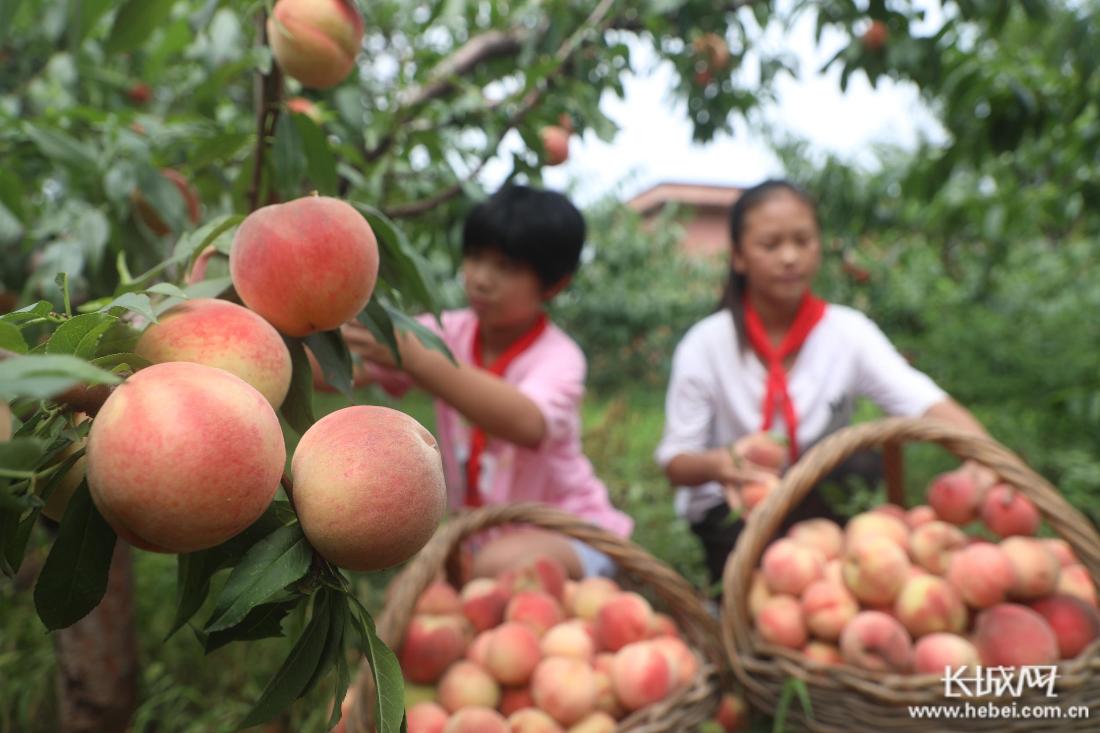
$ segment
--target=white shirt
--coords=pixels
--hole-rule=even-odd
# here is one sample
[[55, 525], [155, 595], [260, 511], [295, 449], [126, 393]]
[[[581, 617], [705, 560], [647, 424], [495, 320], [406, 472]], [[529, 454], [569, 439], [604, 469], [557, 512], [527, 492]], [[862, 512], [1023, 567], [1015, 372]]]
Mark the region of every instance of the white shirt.
[[[918, 416], [947, 395], [927, 376], [910, 366], [873, 321], [855, 309], [829, 303], [823, 316], [804, 343], [788, 373], [788, 390], [798, 416], [797, 442], [802, 453], [825, 436], [849, 424], [856, 398], [866, 396], [891, 416]], [[666, 399], [664, 432], [654, 456], [663, 468], [677, 455], [704, 451], [729, 444], [762, 428], [762, 405], [766, 382], [766, 368], [749, 345], [743, 351], [738, 348], [732, 314], [725, 308], [696, 323], [683, 337], [674, 354]], [[677, 487], [676, 511], [691, 522], [700, 521], [708, 510], [725, 501], [720, 483], [711, 482], [695, 487]], [[770, 429], [786, 435], [786, 423], [778, 409]]]

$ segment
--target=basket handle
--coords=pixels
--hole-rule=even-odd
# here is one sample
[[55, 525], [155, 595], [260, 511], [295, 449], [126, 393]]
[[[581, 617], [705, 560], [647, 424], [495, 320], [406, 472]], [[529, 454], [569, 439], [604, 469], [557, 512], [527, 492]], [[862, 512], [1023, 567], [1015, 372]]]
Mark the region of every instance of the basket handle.
[[722, 639], [730, 656], [737, 655], [737, 649], [752, 649], [751, 619], [747, 609], [749, 583], [766, 545], [774, 535], [785, 517], [830, 470], [857, 450], [903, 441], [936, 443], [963, 460], [974, 460], [993, 470], [1002, 480], [1011, 484], [1032, 501], [1052, 528], [1071, 545], [1095, 582], [1100, 578], [1100, 535], [1088, 519], [1066, 501], [1052, 485], [1027, 466], [1018, 456], [992, 438], [963, 430], [947, 423], [929, 418], [887, 418], [844, 428], [824, 438], [803, 455], [754, 511], [725, 566], [723, 577]]

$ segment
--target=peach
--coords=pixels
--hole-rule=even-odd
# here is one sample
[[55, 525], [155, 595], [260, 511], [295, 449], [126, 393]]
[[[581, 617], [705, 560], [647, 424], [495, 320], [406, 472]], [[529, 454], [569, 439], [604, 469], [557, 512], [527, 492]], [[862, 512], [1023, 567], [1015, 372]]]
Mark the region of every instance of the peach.
[[748, 481], [741, 486], [741, 497], [743, 504], [745, 514], [749, 513], [765, 499], [777, 483], [771, 482]]
[[927, 501], [941, 520], [958, 525], [966, 524], [974, 520], [977, 516], [982, 497], [980, 489], [971, 477], [959, 470], [941, 474], [934, 479], [927, 490]]
[[604, 669], [595, 669], [594, 674], [594, 682], [596, 690], [595, 710], [604, 712], [616, 719], [622, 718], [626, 713], [616, 696], [611, 679], [611, 672], [614, 660], [614, 654], [606, 654], [611, 663]]
[[594, 622], [596, 641], [600, 649], [611, 651], [618, 651], [628, 644], [645, 639], [651, 622], [653, 611], [648, 601], [637, 593], [629, 592], [620, 592], [605, 602], [600, 608]]
[[1031, 537], [1011, 536], [1000, 543], [1000, 547], [1011, 563], [1015, 573], [1015, 581], [1009, 592], [1010, 596], [1019, 599], [1034, 599], [1052, 594], [1056, 589], [1062, 566], [1052, 551], [1040, 541]]
[[[909, 561], [905, 552], [892, 538], [881, 535], [868, 536], [849, 546], [844, 557], [843, 574], [845, 584], [857, 599], [868, 604], [887, 604], [894, 600], [908, 576]], [[885, 521], [894, 519], [880, 514]]]
[[529, 707], [520, 710], [510, 715], [507, 720], [510, 733], [563, 733], [562, 727], [550, 716], [539, 708]]
[[510, 599], [509, 593], [495, 580], [491, 578], [477, 578], [465, 584], [460, 594], [463, 612], [477, 631], [484, 631], [498, 625], [503, 621], [506, 608]]
[[616, 719], [605, 712], [598, 711], [590, 714], [580, 721], [569, 728], [567, 733], [612, 733], [616, 730], [617, 724]]
[[364, 32], [364, 22], [351, 0], [277, 0], [267, 24], [267, 35], [275, 60], [284, 73], [300, 82], [303, 86], [318, 89], [330, 88], [344, 80], [353, 69]]
[[825, 557], [820, 550], [796, 542], [786, 538], [781, 538], [770, 544], [763, 554], [762, 568], [769, 590], [774, 593], [784, 593], [797, 596], [809, 585], [823, 576]]
[[749, 590], [747, 602], [750, 615], [755, 618], [763, 604], [772, 596], [771, 592], [768, 588], [767, 582], [762, 571], [758, 570], [754, 570]]
[[526, 684], [541, 658], [539, 639], [531, 628], [524, 623], [507, 622], [493, 631], [489, 639], [485, 657], [486, 668], [498, 682], [504, 685], [521, 685]]
[[923, 568], [936, 575], [942, 575], [947, 571], [952, 555], [957, 551], [967, 545], [967, 536], [959, 527], [939, 520], [934, 520], [921, 525], [914, 529], [909, 539], [909, 554]]
[[866, 670], [905, 673], [911, 668], [913, 655], [912, 640], [901, 623], [889, 615], [876, 611], [862, 611], [846, 626], [841, 635], [839, 646], [845, 662]]
[[420, 702], [407, 710], [407, 727], [408, 733], [442, 733], [448, 721], [448, 714], [442, 707], [433, 702]]
[[501, 577], [502, 586], [506, 587], [512, 593], [529, 590], [545, 592], [561, 603], [563, 597], [564, 587], [567, 576], [565, 568], [556, 559], [540, 556], [508, 574], [507, 582]]
[[473, 641], [466, 649], [464, 656], [466, 659], [484, 668], [486, 667], [488, 644], [494, 630], [493, 628], [479, 633], [475, 636]]
[[694, 680], [700, 669], [699, 659], [695, 654], [682, 640], [671, 637], [659, 637], [648, 641], [651, 646], [663, 654], [668, 662], [672, 673], [672, 681], [673, 689], [681, 689], [690, 685]]
[[[178, 171], [168, 168], [160, 170], [161, 176], [169, 181], [178, 190], [183, 205], [181, 210], [192, 224], [197, 224], [201, 215], [199, 198], [187, 179]], [[135, 188], [130, 195], [130, 199], [134, 207], [134, 211], [144, 224], [156, 235], [163, 236], [172, 232], [171, 226], [142, 193], [140, 189]]]
[[579, 583], [580, 582], [567, 578], [563, 585], [562, 596], [561, 600], [563, 607], [569, 615], [576, 615], [572, 610], [574, 606], [576, 593]]
[[865, 538], [874, 537], [886, 537], [903, 549], [907, 549], [909, 541], [909, 528], [903, 519], [881, 511], [869, 511], [852, 517], [845, 526], [846, 547], [852, 548]]
[[1100, 611], [1079, 598], [1064, 594], [1057, 594], [1031, 603], [1030, 607], [1045, 619], [1055, 633], [1061, 659], [1071, 659], [1077, 657], [1086, 647], [1100, 635]]
[[936, 576], [927, 575], [909, 579], [899, 594], [895, 603], [895, 616], [915, 639], [934, 632], [948, 632], [961, 633], [966, 629], [968, 618], [967, 609], [955, 588], [945, 580]]
[[980, 665], [978, 651], [970, 641], [954, 633], [936, 632], [925, 635], [916, 642], [914, 649], [914, 672], [920, 674], [944, 674], [947, 669], [967, 668], [972, 670]]
[[844, 586], [845, 584], [843, 573], [843, 562], [841, 558], [836, 558], [827, 562], [824, 567], [823, 579], [828, 580], [837, 584]]
[[[406, 680], [404, 687], [404, 702], [406, 709], [422, 702], [437, 702], [436, 689], [430, 685], [422, 684], [411, 684]], [[355, 689], [353, 686], [349, 691], [349, 695], [355, 693]]]
[[981, 504], [980, 513], [982, 520], [991, 531], [1002, 537], [1017, 535], [1031, 536], [1035, 534], [1041, 522], [1039, 511], [1031, 500], [1008, 484], [999, 483], [989, 489]]
[[1058, 559], [1063, 568], [1072, 565], [1079, 563], [1074, 551], [1071, 546], [1066, 540], [1059, 538], [1045, 538], [1041, 540], [1045, 546], [1053, 552]]
[[893, 503], [884, 503], [871, 508], [870, 513], [882, 513], [897, 518], [908, 525], [907, 519], [908, 517], [907, 511], [901, 506]]
[[93, 501], [103, 516], [121, 538], [140, 548], [171, 553], [188, 553], [218, 545], [244, 530], [261, 516], [275, 496], [286, 460], [281, 425], [269, 402], [248, 383], [227, 371], [193, 363], [174, 362], [150, 366], [132, 375], [108, 396], [93, 423], [87, 440], [87, 479]]
[[158, 322], [149, 326], [142, 335], [135, 348], [135, 353], [153, 363], [185, 361], [220, 368], [238, 376], [258, 390], [276, 409], [282, 404], [289, 388], [292, 370], [290, 354], [285, 343], [275, 328], [256, 313], [229, 301], [212, 299], [194, 299], [176, 305], [161, 315]]
[[234, 237], [230, 253], [230, 273], [237, 292], [244, 304], [261, 315], [281, 332], [289, 336], [303, 337], [315, 332], [335, 329], [358, 314], [366, 305], [374, 290], [379, 266], [379, 254], [375, 235], [362, 215], [346, 202], [331, 197], [309, 196], [256, 209], [242, 222]]
[[549, 594], [539, 591], [521, 591], [511, 598], [505, 610], [505, 620], [527, 624], [540, 637], [548, 630], [562, 621], [564, 617], [563, 611], [557, 601]]
[[954, 553], [949, 563], [946, 579], [955, 587], [964, 601], [973, 608], [986, 608], [1003, 602], [1016, 581], [1015, 571], [1011, 562], [1001, 548], [985, 542], [981, 542], [968, 545]]
[[716, 715], [715, 720], [724, 733], [735, 733], [747, 728], [749, 720], [749, 711], [747, 703], [740, 694], [726, 692], [722, 694]]
[[667, 614], [661, 613], [654, 613], [647, 636], [647, 638], [654, 638], [662, 636], [680, 637], [680, 633], [675, 621], [672, 617]]
[[1075, 596], [1094, 607], [1098, 607], [1097, 591], [1089, 572], [1082, 564], [1077, 563], [1062, 568], [1056, 590], [1057, 592]]
[[577, 582], [571, 602], [567, 607], [571, 615], [588, 620], [594, 620], [601, 606], [608, 600], [622, 590], [612, 579], [597, 576], [583, 579]]
[[300, 439], [291, 462], [294, 500], [301, 526], [314, 549], [332, 564], [351, 570], [371, 571], [394, 566], [412, 557], [432, 536], [446, 508], [446, 493], [440, 452], [433, 435], [408, 414], [385, 407], [372, 405], [348, 407], [331, 413], [312, 425]]
[[218, 252], [213, 245], [208, 245], [199, 254], [195, 259], [188, 274], [185, 279], [184, 285], [193, 285], [206, 279], [209, 268], [212, 261], [217, 262], [227, 267], [228, 260], [226, 256]]
[[318, 107], [313, 102], [306, 98], [298, 96], [290, 98], [286, 100], [286, 107], [288, 111], [297, 114], [302, 114], [318, 125], [323, 124], [323, 117]]
[[612, 685], [618, 700], [628, 710], [636, 710], [663, 699], [675, 688], [675, 672], [666, 655], [652, 642], [636, 642], [625, 646], [617, 652], [611, 676]]
[[588, 664], [580, 660], [564, 657], [550, 657], [541, 661], [535, 671], [531, 683], [532, 696], [537, 706], [554, 718], [559, 724], [570, 725], [582, 719], [594, 710], [597, 691], [594, 671]]
[[463, 708], [452, 715], [442, 733], [510, 733], [507, 721], [495, 710], [482, 706], [473, 706]]
[[593, 638], [585, 629], [581, 620], [575, 620], [561, 623], [548, 630], [541, 640], [540, 647], [542, 656], [561, 656], [572, 657], [591, 662], [595, 654], [595, 643]]
[[836, 645], [821, 641], [815, 640], [810, 640], [802, 649], [802, 653], [809, 659], [821, 665], [837, 665], [843, 662], [839, 649]]
[[543, 157], [547, 165], [554, 166], [564, 163], [569, 158], [569, 142], [570, 134], [568, 130], [556, 125], [549, 125], [542, 128], [539, 133], [543, 148]]
[[914, 530], [918, 527], [938, 519], [934, 509], [930, 505], [924, 505], [919, 505], [908, 510], [906, 514], [905, 520], [910, 529]]
[[796, 649], [804, 646], [807, 640], [807, 628], [803, 618], [799, 601], [788, 595], [776, 595], [764, 603], [755, 619], [755, 624], [762, 638], [771, 643]]
[[460, 598], [455, 588], [445, 581], [435, 581], [428, 586], [420, 596], [414, 608], [413, 614], [428, 614], [441, 615], [462, 613], [462, 607]]
[[818, 549], [827, 561], [840, 557], [844, 547], [844, 532], [835, 522], [824, 518], [814, 518], [800, 521], [794, 524], [787, 533], [787, 537], [797, 543]]
[[489, 673], [471, 662], [464, 660], [459, 660], [450, 666], [439, 681], [438, 692], [438, 701], [448, 711], [453, 714], [464, 708], [478, 706], [496, 708], [501, 698], [501, 688]]
[[764, 431], [759, 431], [736, 441], [735, 450], [746, 460], [758, 467], [777, 473], [782, 469], [789, 457], [788, 447], [778, 438], [772, 434]]
[[505, 717], [509, 717], [516, 712], [528, 708], [534, 708], [534, 700], [529, 686], [515, 688], [503, 688], [499, 710]]
[[1018, 604], [1002, 603], [982, 611], [977, 617], [973, 633], [973, 639], [983, 665], [1012, 667], [1055, 664], [1059, 658], [1058, 641], [1052, 628], [1040, 614], [1030, 608]]
[[859, 604], [847, 588], [831, 581], [822, 579], [815, 582], [806, 588], [801, 597], [801, 612], [808, 630], [816, 637], [828, 641], [834, 641], [838, 639], [843, 628], [859, 611]]
[[434, 616], [430, 615], [416, 615], [411, 619], [399, 653], [399, 659], [405, 678], [411, 682], [422, 684], [434, 683], [452, 663], [462, 658], [469, 636], [469, 626], [461, 616], [455, 615]]
[[598, 652], [595, 656], [592, 663], [594, 670], [604, 672], [610, 675], [613, 667], [615, 654], [612, 652]]

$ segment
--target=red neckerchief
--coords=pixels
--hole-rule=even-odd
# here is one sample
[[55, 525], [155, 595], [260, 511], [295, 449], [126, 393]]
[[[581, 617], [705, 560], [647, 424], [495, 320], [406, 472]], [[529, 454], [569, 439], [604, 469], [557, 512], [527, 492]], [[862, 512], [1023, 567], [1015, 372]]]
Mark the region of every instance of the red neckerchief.
[[788, 391], [787, 374], [783, 364], [785, 358], [799, 350], [825, 313], [826, 302], [807, 292], [801, 302], [794, 320], [778, 347], [774, 347], [768, 337], [762, 322], [747, 296], [744, 300], [744, 319], [748, 341], [768, 371], [766, 389], [762, 405], [763, 422], [761, 430], [767, 431], [771, 427], [776, 409], [781, 408], [787, 425], [791, 462], [797, 460], [798, 454], [797, 437], [798, 417]]
[[[549, 324], [545, 314], [541, 314], [532, 327], [513, 343], [491, 364], [487, 366], [482, 361], [482, 338], [479, 324], [475, 329], [473, 339], [472, 352], [474, 364], [501, 378], [506, 368], [538, 338]], [[466, 467], [466, 486], [465, 507], [478, 507], [483, 505], [479, 490], [480, 466], [481, 455], [487, 443], [487, 437], [483, 429], [475, 425], [471, 425], [470, 449]]]

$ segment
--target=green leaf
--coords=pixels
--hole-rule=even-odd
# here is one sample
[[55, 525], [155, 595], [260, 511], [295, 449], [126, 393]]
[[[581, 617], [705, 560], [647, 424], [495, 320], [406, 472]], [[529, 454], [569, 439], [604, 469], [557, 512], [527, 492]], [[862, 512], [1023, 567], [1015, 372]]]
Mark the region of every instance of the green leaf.
[[[173, 261], [180, 262], [185, 260], [190, 264], [207, 246], [220, 243], [222, 235], [240, 224], [244, 216], [237, 214], [231, 214], [218, 217], [204, 224], [197, 229], [187, 233], [178, 240], [173, 252]], [[144, 275], [138, 279], [143, 279]]]
[[10, 322], [0, 321], [0, 348], [17, 353], [25, 354], [27, 350], [27, 344], [19, 328]]
[[[51, 335], [45, 346], [45, 354], [71, 354], [87, 360], [94, 352], [100, 338], [119, 320], [114, 316], [104, 313], [80, 314], [67, 320]], [[86, 352], [88, 345], [84, 346], [86, 353], [77, 354], [78, 349], [89, 334], [94, 338], [91, 347], [91, 354]]]
[[288, 392], [280, 408], [280, 412], [290, 426], [300, 435], [304, 434], [316, 421], [313, 410], [312, 400], [313, 388], [312, 371], [301, 340], [284, 337], [292, 362], [292, 377]]
[[115, 533], [99, 513], [92, 501], [86, 482], [82, 482], [70, 500], [62, 519], [58, 536], [52, 547], [40, 574], [34, 590], [34, 601], [39, 616], [49, 630], [68, 627], [82, 618], [99, 604], [106, 589], [112, 556], [116, 540]]
[[29, 437], [17, 437], [0, 443], [0, 469], [11, 471], [28, 471], [34, 468], [40, 462], [47, 452], [48, 442], [41, 439]]
[[369, 613], [355, 598], [351, 597], [355, 605], [357, 626], [361, 636], [361, 650], [370, 666], [374, 677], [376, 694], [376, 709], [378, 713], [378, 733], [400, 733], [405, 712], [404, 707], [404, 684], [401, 670], [395, 655], [378, 636], [374, 622]]
[[55, 161], [82, 172], [95, 171], [99, 166], [93, 149], [74, 138], [55, 129], [46, 129], [26, 122], [24, 127], [27, 135], [45, 156]]
[[336, 169], [336, 160], [323, 130], [305, 114], [289, 114], [288, 118], [292, 119], [299, 135], [309, 177], [316, 189], [323, 195], [336, 195], [338, 191], [339, 179]]
[[176, 285], [162, 281], [145, 290], [146, 294], [154, 294], [163, 295], [176, 298], [187, 299], [189, 295]]
[[320, 680], [334, 665], [339, 657], [344, 657], [344, 642], [346, 630], [350, 622], [350, 601], [344, 593], [326, 588], [323, 592], [331, 596], [329, 607], [330, 627], [324, 650], [319, 661], [314, 675], [307, 684], [303, 694], [313, 689]]
[[38, 301], [38, 302], [13, 311], [0, 317], [0, 321], [17, 325], [48, 316], [53, 310], [52, 304], [48, 301]]
[[69, 5], [68, 17], [69, 27], [69, 47], [74, 54], [86, 36], [96, 23], [113, 4], [115, 0], [72, 0]]
[[328, 611], [329, 594], [323, 591], [316, 595], [311, 618], [281, 667], [267, 685], [253, 708], [239, 724], [238, 728], [245, 728], [265, 722], [284, 710], [296, 699], [302, 695], [310, 681], [314, 677], [325, 649], [331, 623]]
[[145, 358], [134, 353], [126, 352], [120, 352], [106, 355], [91, 359], [90, 363], [101, 368], [110, 370], [116, 373], [124, 370], [132, 373], [152, 365], [152, 363]]
[[383, 302], [383, 307], [397, 329], [411, 332], [427, 347], [443, 354], [453, 363], [457, 364], [456, 360], [446, 343], [433, 331], [415, 319], [388, 304]]
[[312, 549], [298, 524], [278, 529], [259, 542], [247, 552], [231, 573], [219, 596], [211, 617], [203, 629], [209, 633], [230, 628], [241, 622], [252, 608], [269, 600], [272, 596], [303, 577], [309, 569], [313, 554]]
[[281, 115], [278, 120], [272, 150], [276, 189], [286, 198], [294, 196], [300, 192], [302, 181], [307, 165], [307, 159], [299, 129], [290, 115]]
[[350, 399], [352, 395], [352, 381], [353, 367], [351, 355], [338, 329], [311, 334], [305, 338], [305, 342], [314, 355], [321, 366], [326, 381]]
[[30, 354], [0, 361], [0, 399], [11, 400], [21, 396], [37, 399], [48, 399], [77, 384], [119, 384], [122, 380], [117, 376], [70, 355], [46, 355]]
[[[351, 681], [351, 675], [346, 654], [341, 653], [336, 656], [336, 673], [334, 683], [334, 705], [325, 729], [330, 730], [336, 726], [342, 715], [342, 703]], [[344, 637], [347, 638], [347, 630], [345, 626]]]
[[135, 312], [144, 317], [151, 323], [158, 322], [150, 298], [146, 295], [134, 292], [129, 292], [121, 295], [100, 309], [101, 312], [107, 312], [115, 308], [121, 308]]
[[[157, 169], [150, 166], [142, 166], [137, 173], [138, 181], [137, 185], [141, 193], [141, 201], [152, 209], [161, 226], [171, 232], [180, 232], [187, 228], [187, 204], [180, 189]], [[146, 214], [138, 219], [146, 220]]]
[[236, 641], [245, 641], [279, 637], [283, 636], [282, 624], [286, 616], [301, 603], [308, 601], [308, 597], [299, 597], [292, 600], [265, 604], [252, 609], [239, 624], [227, 630], [208, 634], [196, 628], [195, 632], [204, 648], [204, 653], [208, 654], [229, 643]]
[[351, 202], [367, 219], [381, 246], [380, 259], [380, 277], [391, 286], [410, 298], [416, 303], [436, 314], [440, 313], [440, 308], [433, 294], [434, 286], [429, 286], [429, 279], [421, 264], [419, 256], [412, 247], [404, 233], [396, 224], [375, 207], [359, 202]]
[[294, 515], [285, 502], [273, 502], [259, 519], [238, 535], [215, 547], [196, 552], [178, 555], [177, 564], [177, 610], [173, 625], [165, 638], [169, 638], [192, 618], [202, 606], [208, 596], [212, 576], [221, 569], [237, 563], [254, 545], [283, 525], [285, 520]]
[[127, 0], [116, 15], [106, 45], [106, 50], [113, 54], [136, 49], [152, 36], [154, 31], [168, 19], [175, 0]]
[[[21, 565], [31, 533], [40, 513], [36, 510], [27, 511], [27, 506], [17, 506], [11, 507], [0, 507], [0, 544], [2, 544], [2, 556], [0, 556], [0, 568], [7, 576], [14, 576]], [[4, 498], [0, 491], [0, 499]]]
[[376, 340], [389, 346], [397, 361], [399, 367], [401, 363], [400, 354], [397, 343], [394, 324], [388, 312], [377, 298], [372, 298], [368, 303], [365, 309], [358, 314], [357, 320], [368, 328]]

